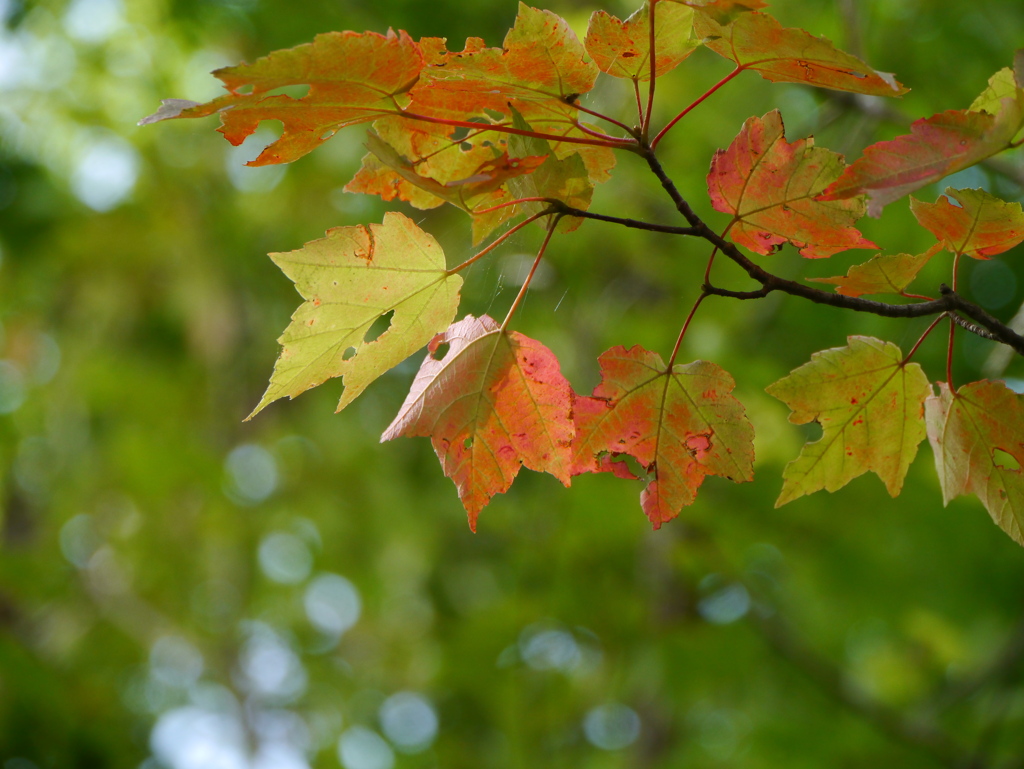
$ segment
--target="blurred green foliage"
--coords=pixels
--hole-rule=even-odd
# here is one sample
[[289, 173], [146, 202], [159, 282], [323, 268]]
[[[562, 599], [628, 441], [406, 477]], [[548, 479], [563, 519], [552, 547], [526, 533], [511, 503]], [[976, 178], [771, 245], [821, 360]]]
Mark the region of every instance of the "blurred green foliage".
[[[360, 163], [360, 129], [352, 129], [291, 167], [245, 169], [260, 137], [234, 150], [214, 132], [214, 121], [135, 127], [165, 97], [209, 99], [219, 88], [208, 70], [303, 42], [325, 30], [407, 28], [414, 36], [481, 37], [497, 45], [516, 14], [512, 0], [355, 3], [270, 0], [0, 0], [0, 579], [0, 766], [9, 769], [88, 767], [400, 769], [422, 767], [931, 767], [979, 755], [977, 766], [1020, 766], [1024, 748], [1024, 555], [970, 498], [943, 508], [928, 450], [923, 447], [900, 498], [892, 501], [873, 477], [772, 510], [782, 469], [805, 437], [762, 390], [819, 349], [842, 344], [847, 333], [876, 334], [909, 348], [926, 324], [861, 317], [774, 296], [762, 302], [707, 301], [687, 339], [683, 359], [710, 358], [733, 373], [758, 434], [756, 482], [738, 487], [712, 478], [680, 519], [652, 533], [636, 502], [639, 487], [606, 477], [581, 477], [570, 491], [528, 471], [485, 511], [474, 536], [426, 441], [376, 442], [400, 403], [416, 363], [401, 365], [339, 416], [332, 383], [242, 423], [261, 395], [297, 294], [264, 254], [298, 247], [331, 226], [381, 220], [382, 202], [340, 192]], [[579, 392], [597, 382], [596, 355], [615, 343], [668, 351], [699, 285], [705, 253], [699, 244], [592, 223], [558, 240], [516, 321], [519, 329], [552, 347]], [[909, 119], [967, 105], [1024, 41], [1024, 6], [993, 0], [873, 0], [840, 2], [780, 0], [771, 10], [785, 23], [826, 35], [915, 89], [895, 107]], [[814, 132], [820, 144], [853, 155], [901, 129], [878, 118], [877, 105], [793, 86], [771, 85], [749, 72], [688, 117], [661, 146], [666, 166], [712, 224], [703, 181], [713, 149], [726, 146], [748, 116], [780, 106], [792, 138]], [[464, 312], [503, 314], [542, 231], [532, 228], [469, 271]], [[592, 209], [675, 224], [674, 211], [635, 158], [621, 157], [614, 182], [598, 189]], [[968, 296], [1008, 319], [1024, 299], [1020, 246], [997, 261], [966, 265]], [[703, 49], [659, 86], [659, 115], [666, 120], [729, 70]], [[900, 202], [862, 229], [890, 252], [923, 250], [929, 238]], [[457, 262], [471, 253], [468, 224], [453, 210], [414, 214]], [[1020, 158], [1009, 157], [1007, 173], [972, 168], [952, 182], [1022, 199]], [[840, 274], [863, 253], [810, 264], [787, 249], [770, 259], [778, 272], [795, 276]], [[991, 343], [964, 338], [955, 375], [968, 382], [994, 363]], [[631, 94], [613, 81], [589, 97], [594, 108], [629, 116]], [[941, 377], [945, 348], [935, 335], [918, 356], [934, 380]], [[592, 7], [576, 0], [549, 0], [582, 33]], [[1004, 375], [1024, 379], [1024, 365], [1013, 360]], [[938, 258], [925, 281], [943, 280]]]

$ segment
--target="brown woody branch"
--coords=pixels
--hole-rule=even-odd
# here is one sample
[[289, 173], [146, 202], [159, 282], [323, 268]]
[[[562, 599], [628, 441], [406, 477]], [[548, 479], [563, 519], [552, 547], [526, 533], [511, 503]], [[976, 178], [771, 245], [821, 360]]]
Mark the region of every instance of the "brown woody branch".
[[[669, 177], [651, 149], [647, 146], [640, 151], [649, 166], [690, 226], [687, 233], [703, 239], [716, 246], [724, 255], [746, 271], [748, 275], [763, 286], [760, 290], [744, 292], [733, 291], [709, 285], [703, 287], [703, 293], [740, 299], [760, 299], [775, 290], [803, 298], [815, 303], [887, 317], [900, 318], [924, 317], [942, 313], [962, 313], [988, 331], [981, 336], [1002, 342], [1024, 357], [1024, 337], [977, 305], [967, 301], [945, 284], [940, 287], [941, 298], [926, 302], [907, 304], [894, 304], [843, 295], [819, 289], [774, 275], [761, 267], [744, 255], [736, 245], [717, 234], [696, 214]], [[959, 319], [958, 324], [975, 333], [980, 329]], [[587, 213], [573, 210], [566, 212], [587, 218], [598, 218]]]

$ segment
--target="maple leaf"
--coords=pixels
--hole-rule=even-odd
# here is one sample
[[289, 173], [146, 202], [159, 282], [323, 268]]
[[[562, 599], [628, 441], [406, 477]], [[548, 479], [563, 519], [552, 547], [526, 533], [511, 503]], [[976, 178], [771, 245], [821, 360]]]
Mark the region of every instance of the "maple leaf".
[[728, 149], [716, 151], [708, 177], [708, 187], [714, 209], [735, 216], [730, 232], [733, 240], [759, 254], [769, 254], [779, 243], [792, 242], [806, 258], [821, 258], [849, 248], [877, 248], [850, 225], [865, 214], [863, 200], [823, 202], [816, 198], [841, 173], [844, 166], [842, 156], [814, 145], [812, 137], [787, 143], [780, 113], [774, 110], [761, 118], [753, 117], [747, 120]]
[[1024, 545], [1024, 449], [1024, 403], [1020, 396], [998, 381], [980, 381], [962, 386], [954, 395], [947, 383], [939, 382], [939, 394], [928, 399], [925, 405], [929, 440], [932, 446], [945, 504], [956, 497], [968, 493], [976, 494], [988, 511], [994, 522], [1019, 544]]
[[586, 57], [586, 50], [566, 21], [553, 12], [532, 8], [521, 2], [514, 25], [505, 37], [502, 48], [487, 48], [479, 38], [468, 38], [463, 52], [448, 52], [425, 71], [424, 76], [412, 91], [412, 101], [417, 112], [428, 106], [432, 114], [485, 115], [487, 110], [503, 113], [508, 102], [524, 113], [531, 102], [552, 102], [568, 103], [593, 88], [598, 72], [597, 66]]
[[789, 463], [783, 472], [784, 482], [776, 507], [822, 488], [834, 492], [865, 472], [872, 471], [881, 478], [891, 496], [898, 495], [908, 468], [925, 436], [924, 401], [932, 392], [925, 374], [917, 363], [904, 364], [902, 352], [895, 344], [868, 337], [850, 335], [847, 346], [814, 353], [810, 361], [766, 389], [769, 394], [786, 403], [792, 411], [788, 420], [797, 425], [817, 421], [824, 431], [820, 440], [805, 445], [797, 459]]
[[846, 276], [841, 276], [822, 278], [809, 278], [810, 281], [837, 285], [836, 293], [853, 297], [865, 295], [889, 293], [903, 295], [905, 290], [935, 254], [942, 250], [942, 244], [938, 243], [924, 253], [917, 255], [903, 254], [874, 256], [868, 262], [850, 267]]
[[[494, 320], [485, 315], [475, 319], [471, 315], [453, 324], [429, 343], [429, 351], [396, 418], [382, 435], [382, 442], [401, 436], [429, 436], [446, 476], [452, 478], [468, 514], [471, 528], [475, 531], [478, 514], [494, 495], [508, 490], [522, 465], [539, 472], [548, 472], [569, 486], [570, 445], [574, 434], [571, 387], [561, 373], [556, 357], [544, 345], [519, 333], [502, 331]], [[444, 343], [450, 347], [439, 360], [432, 356]]]
[[[213, 71], [230, 92], [203, 105], [182, 100], [166, 100], [158, 112], [139, 122], [144, 124], [172, 118], [197, 118], [219, 113], [222, 121], [220, 132], [234, 145], [239, 145], [265, 120], [280, 120], [284, 127], [282, 135], [247, 165], [255, 166], [291, 162], [315, 149], [342, 127], [373, 120], [383, 114], [395, 113], [408, 104], [408, 93], [419, 77], [425, 60], [420, 48], [406, 33], [389, 31], [387, 35], [373, 33], [335, 32], [318, 35], [313, 42], [274, 52], [250, 64], [242, 64]], [[283, 86], [309, 85], [308, 93], [300, 98], [270, 93]]]
[[[948, 187], [933, 205], [910, 197], [911, 209], [920, 224], [929, 230], [950, 251], [957, 254], [964, 254], [979, 259], [985, 259], [1004, 252], [1024, 241], [1024, 214], [1020, 203], [1004, 201], [983, 190], [977, 189], [957, 190]], [[950, 203], [949, 198], [956, 200], [959, 206]]]
[[950, 110], [913, 122], [911, 133], [872, 145], [822, 194], [821, 200], [837, 200], [865, 194], [869, 197], [868, 213], [874, 217], [880, 216], [884, 206], [920, 188], [973, 165], [1009, 147], [1024, 123], [1024, 54], [1018, 52], [1019, 67], [1016, 72], [1006, 69], [990, 78], [988, 87], [968, 110]]
[[[409, 113], [434, 119], [477, 120], [494, 125], [511, 125], [513, 107], [538, 131], [549, 135], [594, 139], [581, 128], [576, 100], [593, 88], [599, 69], [586, 55], [586, 50], [566, 21], [550, 11], [536, 9], [520, 3], [516, 21], [504, 40], [502, 48], [487, 48], [479, 38], [468, 38], [463, 51], [439, 54], [412, 89]], [[607, 181], [615, 164], [614, 152], [607, 147], [552, 141], [552, 149], [560, 160], [576, 153], [582, 157], [593, 182]]]
[[756, 11], [734, 15], [728, 23], [722, 23], [720, 9], [712, 6], [716, 13], [699, 12], [694, 18], [694, 31], [706, 46], [720, 55], [735, 62], [738, 68], [754, 70], [770, 81], [800, 83], [838, 90], [881, 96], [900, 96], [908, 91], [889, 74], [875, 71], [859, 59], [835, 48], [831, 42], [798, 28], [784, 28], [771, 16]]
[[629, 454], [654, 475], [641, 496], [642, 507], [655, 529], [678, 515], [682, 507], [693, 503], [698, 488], [706, 475], [719, 475], [739, 482], [753, 479], [753, 430], [738, 399], [730, 395], [735, 385], [731, 376], [717, 365], [704, 361], [675, 365], [670, 372], [659, 355], [635, 345], [628, 350], [620, 346], [608, 350], [599, 357], [602, 379], [590, 398], [577, 396], [574, 408], [577, 436], [573, 449], [572, 474], [609, 471], [626, 478], [631, 476], [616, 456]]
[[[402, 214], [388, 212], [380, 225], [339, 227], [329, 230], [324, 238], [307, 243], [301, 250], [271, 255], [306, 300], [293, 314], [291, 322], [278, 341], [282, 346], [268, 389], [249, 419], [278, 398], [293, 398], [330, 378], [342, 375], [345, 387], [338, 406], [339, 411], [356, 398], [371, 382], [418, 350], [450, 323], [457, 309], [462, 277], [447, 273], [444, 254], [435, 239]], [[375, 321], [393, 310], [390, 327], [372, 341], [364, 340]]]
[[[650, 22], [649, 3], [645, 4], [624, 21], [604, 11], [596, 11], [591, 16], [585, 40], [585, 48], [601, 71], [616, 77], [642, 81], [650, 81]], [[695, 50], [698, 44], [690, 35], [693, 21], [693, 10], [688, 6], [663, 2], [657, 6], [655, 25], [655, 77], [660, 77], [675, 68]]]
[[478, 242], [515, 213], [512, 207], [498, 208], [476, 216], [474, 209], [487, 210], [512, 199], [504, 187], [507, 181], [513, 177], [532, 173], [546, 161], [548, 155], [514, 158], [505, 153], [498, 154], [493, 144], [470, 143], [468, 151], [459, 147], [469, 142], [454, 142], [456, 149], [451, 151], [439, 150], [426, 156], [436, 160], [436, 155], [443, 155], [449, 163], [413, 163], [377, 134], [370, 130], [367, 135], [366, 147], [371, 151], [364, 159], [361, 169], [345, 188], [346, 191], [379, 195], [383, 200], [402, 199], [421, 209], [429, 209], [448, 202], [473, 215], [474, 244]]
[[[584, 210], [589, 208], [593, 192], [583, 159], [576, 153], [562, 160], [553, 154], [547, 141], [536, 137], [520, 135], [510, 135], [508, 139], [509, 151], [516, 155], [532, 158], [547, 153], [547, 160], [528, 176], [520, 176], [509, 180], [510, 191], [515, 198], [540, 197], [557, 199], [572, 207]], [[563, 233], [577, 229], [584, 220], [578, 217], [562, 217], [556, 230]], [[520, 205], [521, 211], [531, 215], [547, 207], [544, 202], [531, 202]], [[513, 112], [513, 126], [525, 130], [532, 130], [515, 108]]]

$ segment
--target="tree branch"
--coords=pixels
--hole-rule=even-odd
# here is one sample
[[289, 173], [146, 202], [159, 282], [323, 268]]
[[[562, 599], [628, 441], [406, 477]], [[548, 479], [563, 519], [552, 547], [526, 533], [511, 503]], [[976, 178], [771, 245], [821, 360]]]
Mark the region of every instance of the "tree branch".
[[749, 292], [734, 292], [708, 285], [704, 287], [704, 293], [741, 299], [754, 299], [763, 297], [774, 290], [800, 297], [816, 303], [893, 318], [914, 318], [949, 312], [961, 312], [985, 328], [995, 340], [1002, 342], [1024, 357], [1024, 337], [980, 307], [965, 300], [948, 286], [940, 286], [941, 298], [926, 302], [898, 305], [829, 292], [777, 276], [762, 268], [743, 254], [736, 245], [717, 234], [697, 215], [680, 193], [649, 146], [640, 146], [639, 151], [690, 226], [693, 235], [712, 243], [728, 258], [747, 272], [750, 277], [762, 285], [762, 290]]
[[554, 210], [565, 215], [617, 224], [630, 228], [662, 233], [680, 235], [695, 235], [699, 232], [691, 227], [683, 227], [650, 223], [634, 219], [611, 216], [591, 212], [572, 207], [556, 199], [547, 199]]

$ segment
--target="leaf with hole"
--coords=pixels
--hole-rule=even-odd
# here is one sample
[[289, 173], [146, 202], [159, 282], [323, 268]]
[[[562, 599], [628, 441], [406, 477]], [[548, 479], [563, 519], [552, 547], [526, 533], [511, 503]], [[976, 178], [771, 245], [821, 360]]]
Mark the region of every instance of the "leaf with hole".
[[810, 361], [766, 389], [769, 394], [787, 404], [792, 411], [788, 420], [795, 424], [819, 423], [824, 431], [821, 438], [804, 446], [798, 458], [789, 463], [783, 472], [784, 482], [776, 507], [820, 489], [835, 491], [869, 470], [881, 477], [891, 497], [899, 494], [908, 468], [925, 436], [924, 403], [932, 389], [920, 366], [914, 363], [904, 364], [902, 352], [895, 344], [868, 337], [850, 336], [847, 346], [814, 353]]
[[928, 436], [934, 452], [936, 465], [945, 504], [962, 494], [973, 493], [980, 499], [997, 525], [1019, 544], [1024, 545], [1024, 459], [1024, 399], [1000, 381], [980, 381], [962, 386], [954, 395], [946, 383], [939, 383], [939, 394], [928, 399], [926, 406]]
[[631, 476], [620, 459], [623, 454], [633, 457], [653, 476], [641, 495], [642, 508], [655, 529], [678, 515], [682, 507], [692, 503], [706, 475], [718, 475], [738, 482], [753, 480], [753, 431], [741, 403], [731, 393], [735, 385], [731, 376], [715, 364], [703, 361], [675, 365], [669, 371], [659, 355], [636, 346], [629, 349], [614, 347], [599, 356], [602, 379], [590, 398], [577, 396], [574, 411], [577, 435], [573, 448], [572, 474], [610, 471], [621, 477]]
[[[546, 346], [519, 333], [502, 331], [494, 320], [485, 315], [478, 318], [467, 316], [431, 340], [428, 353], [396, 418], [382, 435], [382, 441], [402, 436], [429, 436], [446, 475], [454, 480], [474, 531], [479, 513], [495, 494], [507, 492], [522, 465], [538, 472], [547, 472], [569, 485], [570, 446], [574, 434], [571, 386], [561, 374], [557, 359]], [[439, 359], [434, 357], [443, 344], [449, 347]]]
[[[380, 225], [340, 227], [328, 231], [326, 237], [306, 244], [301, 250], [270, 255], [306, 300], [293, 314], [291, 322], [279, 340], [281, 349], [268, 389], [249, 419], [278, 398], [296, 396], [330, 378], [342, 376], [345, 387], [338, 406], [339, 411], [355, 399], [371, 382], [424, 346], [453, 320], [458, 304], [462, 277], [446, 272], [444, 252], [434, 239], [401, 213], [388, 212]], [[393, 311], [390, 327], [374, 338], [367, 338], [379, 318]]]

